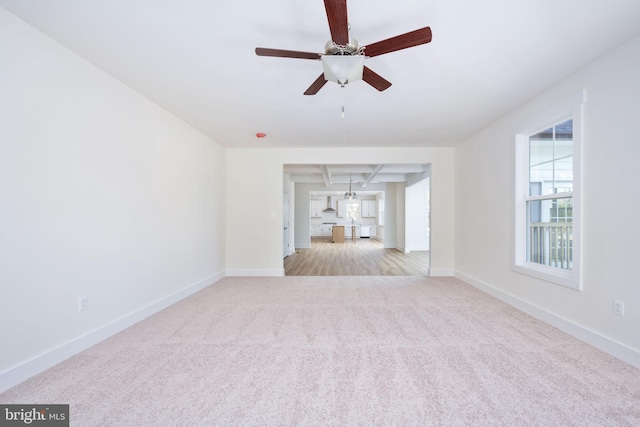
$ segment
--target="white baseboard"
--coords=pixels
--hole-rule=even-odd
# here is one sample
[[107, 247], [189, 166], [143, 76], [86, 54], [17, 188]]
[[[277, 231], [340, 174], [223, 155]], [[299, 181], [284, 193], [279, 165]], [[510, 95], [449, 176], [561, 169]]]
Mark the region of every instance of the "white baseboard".
[[428, 251], [429, 249], [428, 245], [420, 245], [422, 246], [417, 246], [406, 249], [409, 254], [411, 251]]
[[428, 274], [432, 277], [453, 277], [454, 275], [454, 270], [450, 269], [430, 269]]
[[640, 368], [640, 352], [567, 319], [561, 317], [546, 310], [476, 279], [463, 273], [456, 271], [454, 276], [471, 285], [544, 322], [556, 327], [572, 336], [593, 346], [635, 367]]
[[185, 298], [209, 286], [226, 276], [222, 272], [195, 283], [135, 311], [58, 346], [18, 365], [0, 373], [0, 393], [14, 386], [37, 374], [42, 372], [67, 359], [110, 337]]
[[227, 270], [227, 276], [232, 277], [281, 277], [285, 276], [285, 271], [283, 267], [279, 269], [233, 269]]

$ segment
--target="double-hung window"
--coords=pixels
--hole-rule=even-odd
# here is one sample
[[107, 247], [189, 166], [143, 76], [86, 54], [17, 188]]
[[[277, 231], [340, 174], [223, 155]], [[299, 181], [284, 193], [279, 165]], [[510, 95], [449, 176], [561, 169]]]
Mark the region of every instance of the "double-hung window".
[[580, 289], [580, 233], [581, 215], [580, 208], [581, 176], [580, 172], [582, 136], [582, 106], [584, 102], [584, 93], [580, 93], [543, 112], [522, 125], [516, 134], [515, 237], [514, 269], [519, 272], [572, 288]]

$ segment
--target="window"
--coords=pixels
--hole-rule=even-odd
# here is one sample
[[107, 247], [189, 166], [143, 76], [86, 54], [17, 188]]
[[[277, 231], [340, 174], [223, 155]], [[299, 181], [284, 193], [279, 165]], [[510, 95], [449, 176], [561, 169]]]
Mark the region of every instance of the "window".
[[582, 109], [584, 94], [581, 93], [553, 107], [533, 119], [516, 134], [516, 159], [515, 254], [514, 269], [519, 272], [580, 290], [580, 160]]
[[348, 200], [346, 208], [346, 212], [347, 218], [351, 219], [353, 221], [352, 222], [360, 217], [360, 202], [349, 202]]

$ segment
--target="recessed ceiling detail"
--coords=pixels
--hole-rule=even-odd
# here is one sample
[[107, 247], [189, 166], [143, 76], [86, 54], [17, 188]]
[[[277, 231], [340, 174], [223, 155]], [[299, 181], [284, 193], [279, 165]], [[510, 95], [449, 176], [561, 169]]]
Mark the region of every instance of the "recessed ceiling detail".
[[412, 175], [426, 173], [429, 165], [421, 164], [286, 164], [283, 171], [290, 176], [291, 181], [298, 183], [316, 183], [330, 189], [334, 185], [353, 183], [356, 188], [365, 188], [370, 184], [407, 182]]

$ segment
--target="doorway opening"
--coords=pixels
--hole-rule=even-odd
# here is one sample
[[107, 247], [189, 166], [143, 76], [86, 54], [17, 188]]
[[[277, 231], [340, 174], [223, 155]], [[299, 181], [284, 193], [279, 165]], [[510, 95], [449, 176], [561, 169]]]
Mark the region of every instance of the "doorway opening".
[[[288, 217], [288, 241], [284, 242], [283, 267], [286, 275], [366, 276], [381, 275], [429, 275], [431, 246], [430, 241], [430, 187], [431, 169], [429, 164], [285, 164], [283, 170], [285, 191], [289, 198], [289, 210], [283, 217]], [[334, 238], [334, 227], [344, 236], [344, 240]]]

